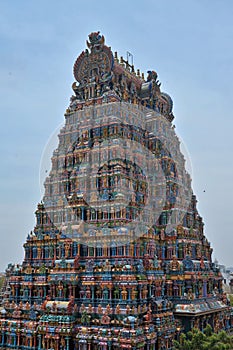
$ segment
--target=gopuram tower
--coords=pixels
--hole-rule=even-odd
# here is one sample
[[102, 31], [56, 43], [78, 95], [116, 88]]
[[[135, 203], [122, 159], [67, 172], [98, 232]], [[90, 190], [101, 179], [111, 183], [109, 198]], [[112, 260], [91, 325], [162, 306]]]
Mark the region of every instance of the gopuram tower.
[[87, 49], [80, 54], [74, 65], [75, 81], [72, 86], [74, 93], [65, 114], [65, 123], [59, 134], [59, 144], [52, 157], [52, 168], [45, 182], [44, 196], [36, 211], [36, 225], [24, 244], [25, 256], [22, 264], [15, 266], [9, 264], [0, 321], [0, 347], [19, 349], [68, 350], [165, 349], [173, 349], [173, 342], [181, 331], [187, 331], [194, 327], [202, 330], [208, 323], [217, 332], [231, 327], [229, 307], [222, 289], [222, 276], [211, 260], [212, 250], [203, 230], [204, 224], [196, 208], [197, 201], [191, 187], [191, 179], [185, 168], [185, 160], [180, 148], [180, 142], [174, 130], [172, 109], [173, 103], [169, 95], [161, 91], [156, 71], [148, 71], [147, 79], [129, 62], [112, 53], [111, 48], [105, 45], [104, 36], [95, 31], [88, 36]]

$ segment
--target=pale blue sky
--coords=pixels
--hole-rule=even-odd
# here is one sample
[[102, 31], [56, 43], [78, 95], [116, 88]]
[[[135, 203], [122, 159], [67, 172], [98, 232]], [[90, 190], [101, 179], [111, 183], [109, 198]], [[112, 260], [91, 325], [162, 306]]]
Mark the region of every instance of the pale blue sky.
[[233, 167], [232, 160], [233, 138], [232, 98], [233, 92], [233, 2], [229, 0], [153, 0], [111, 1], [45, 0], [36, 1], [0, 0], [0, 114], [1, 118], [0, 143], [1, 170], [0, 175], [0, 220], [1, 224], [0, 271], [5, 269], [8, 262], [21, 262], [23, 255], [23, 244], [29, 231], [34, 227], [34, 213], [37, 202], [41, 200], [39, 181], [39, 168], [42, 152], [50, 136], [61, 122], [72, 92], [71, 85], [74, 79], [72, 72], [74, 61], [85, 47], [85, 42], [90, 32], [99, 30], [105, 35], [106, 43], [120, 54], [126, 56], [127, 50], [133, 54], [135, 67], [145, 72], [151, 69], [156, 70], [162, 83], [162, 89], [173, 97], [176, 130], [183, 140], [190, 154], [193, 170], [193, 187], [199, 201], [198, 208], [205, 221], [205, 233], [214, 248], [214, 255], [222, 264], [233, 265], [232, 249], [233, 245], [232, 231], [233, 225]]

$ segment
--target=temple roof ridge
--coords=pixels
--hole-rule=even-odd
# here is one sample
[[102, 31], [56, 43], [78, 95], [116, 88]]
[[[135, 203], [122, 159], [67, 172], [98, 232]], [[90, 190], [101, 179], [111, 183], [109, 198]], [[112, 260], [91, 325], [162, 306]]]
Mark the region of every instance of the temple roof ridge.
[[158, 74], [153, 70], [148, 70], [146, 79], [139, 69], [135, 72], [134, 65], [129, 63], [128, 59], [126, 60], [122, 57], [118, 58], [117, 52], [113, 53], [110, 47], [105, 45], [105, 37], [98, 32], [89, 33], [89, 40], [86, 41], [88, 47], [78, 57], [74, 64], [73, 70], [75, 81], [72, 85], [74, 93], [71, 98], [69, 107], [66, 112], [66, 114], [72, 113], [73, 111], [83, 109], [84, 107], [107, 102], [116, 102], [123, 101], [132, 103], [136, 105], [141, 105], [154, 110], [165, 116], [170, 122], [175, 118], [172, 112], [173, 104], [171, 97], [166, 92], [161, 92], [160, 88], [161, 84], [158, 79]]

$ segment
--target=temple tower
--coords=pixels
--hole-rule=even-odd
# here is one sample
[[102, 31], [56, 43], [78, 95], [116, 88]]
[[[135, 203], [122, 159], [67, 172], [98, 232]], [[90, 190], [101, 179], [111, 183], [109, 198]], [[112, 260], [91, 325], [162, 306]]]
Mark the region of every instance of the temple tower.
[[147, 71], [147, 79], [130, 63], [112, 52], [110, 47], [106, 46], [104, 36], [96, 32], [90, 34], [86, 50], [81, 53], [74, 64], [75, 81], [72, 86], [74, 93], [65, 114], [65, 123], [59, 134], [59, 144], [52, 157], [52, 168], [45, 182], [44, 196], [36, 211], [36, 225], [24, 244], [25, 256], [22, 265], [8, 267], [8, 285], [10, 290], [6, 296], [1, 319], [0, 347], [7, 347], [31, 349], [48, 349], [111, 350], [123, 348], [134, 349], [172, 349], [174, 340], [182, 330], [189, 331], [193, 326], [203, 329], [209, 322], [215, 331], [230, 328], [229, 308], [222, 290], [222, 277], [211, 258], [212, 250], [203, 230], [204, 225], [196, 206], [197, 201], [191, 187], [191, 179], [185, 168], [185, 160], [180, 148], [180, 142], [174, 130], [172, 108], [174, 103], [169, 95], [161, 91], [161, 84], [155, 71]]

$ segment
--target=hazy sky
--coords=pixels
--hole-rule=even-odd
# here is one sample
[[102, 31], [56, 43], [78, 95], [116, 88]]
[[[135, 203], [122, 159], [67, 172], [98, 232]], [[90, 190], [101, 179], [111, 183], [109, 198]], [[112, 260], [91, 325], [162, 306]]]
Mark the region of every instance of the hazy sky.
[[36, 1], [0, 0], [0, 113], [1, 117], [0, 142], [1, 171], [0, 176], [0, 221], [1, 225], [0, 270], [4, 270], [8, 262], [21, 262], [23, 257], [23, 244], [28, 233], [35, 225], [34, 213], [37, 204], [41, 199], [39, 180], [40, 160], [45, 146], [50, 136], [64, 119], [63, 115], [69, 103], [69, 99], [72, 94], [71, 86], [74, 80], [72, 71], [74, 62], [77, 57], [86, 46], [85, 42], [90, 32], [100, 30], [105, 36], [106, 42], [113, 50], [126, 57], [127, 50], [133, 54], [135, 67], [143, 71], [156, 70], [162, 83], [161, 89], [173, 97], [176, 130], [183, 140], [189, 152], [193, 170], [193, 187], [199, 201], [198, 206], [200, 214], [204, 219], [206, 236], [211, 242], [214, 252], [213, 257], [228, 266], [233, 265], [233, 212], [233, 164], [232, 160], [233, 138], [233, 117], [232, 113], [233, 91], [233, 0], [164, 0], [100, 1], [56, 0]]

